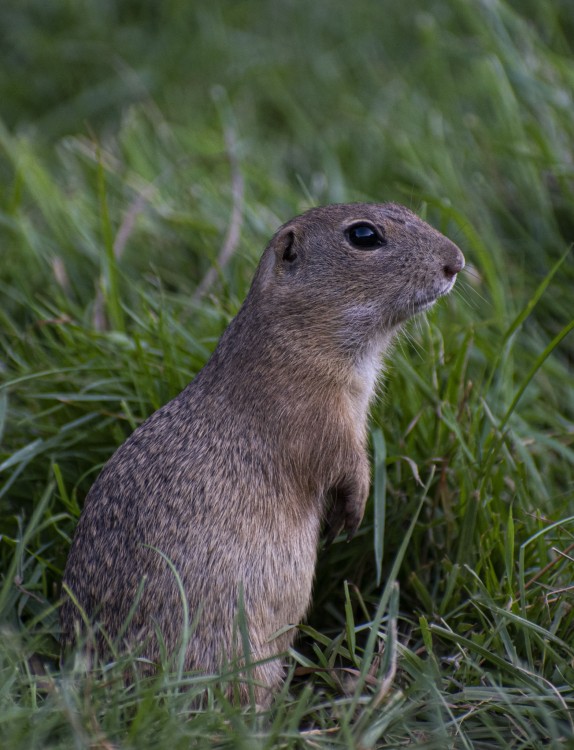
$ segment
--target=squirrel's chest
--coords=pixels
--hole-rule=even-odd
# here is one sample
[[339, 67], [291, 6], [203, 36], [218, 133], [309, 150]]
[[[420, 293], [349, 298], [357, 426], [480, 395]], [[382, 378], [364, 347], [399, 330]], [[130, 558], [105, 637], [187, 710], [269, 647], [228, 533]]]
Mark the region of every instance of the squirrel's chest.
[[362, 427], [366, 424], [370, 404], [375, 395], [379, 378], [383, 370], [382, 359], [382, 347], [374, 346], [357, 359], [354, 365], [348, 396], [349, 407], [355, 424]]

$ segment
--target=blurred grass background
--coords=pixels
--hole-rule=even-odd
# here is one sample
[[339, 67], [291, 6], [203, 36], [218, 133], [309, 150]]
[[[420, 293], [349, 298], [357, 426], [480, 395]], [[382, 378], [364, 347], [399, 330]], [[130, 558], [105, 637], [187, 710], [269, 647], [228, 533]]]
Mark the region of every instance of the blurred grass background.
[[[350, 200], [403, 201], [460, 244], [470, 265], [454, 292], [425, 323], [414, 324], [397, 349], [383, 394], [373, 413], [376, 488], [361, 534], [351, 545], [337, 544], [322, 554], [313, 609], [297, 662], [325, 669], [339, 663], [370, 670], [378, 657], [361, 635], [370, 617], [388, 645], [382, 668], [398, 676], [381, 703], [361, 684], [352, 699], [330, 672], [318, 672], [281, 699], [274, 730], [256, 731], [229, 708], [191, 729], [168, 722], [164, 741], [205, 741], [206, 746], [257, 746], [397, 747], [535, 747], [572, 741], [574, 631], [572, 542], [574, 499], [573, 281], [574, 195], [574, 12], [571, 1], [433, 0], [306, 4], [299, 0], [248, 2], [3, 0], [0, 10], [0, 527], [0, 616], [7, 645], [0, 657], [7, 688], [0, 696], [5, 747], [83, 746], [94, 732], [88, 692], [96, 691], [97, 730], [121, 745], [127, 731], [138, 747], [154, 746], [131, 713], [109, 719], [107, 685], [79, 679], [44, 695], [28, 663], [34, 651], [51, 674], [57, 671], [57, 619], [53, 609], [70, 538], [87, 489], [104, 461], [141, 420], [180, 390], [199, 370], [243, 298], [263, 247], [279, 224], [313, 204]], [[217, 256], [233, 223], [241, 230], [231, 262], [217, 269]], [[137, 694], [155, 728], [167, 720], [142, 686]], [[198, 300], [197, 287], [211, 267], [218, 271], [208, 293]], [[115, 682], [115, 702], [133, 708], [132, 698]], [[44, 717], [45, 735], [29, 717]], [[407, 549], [400, 545], [415, 518]], [[236, 734], [222, 729], [232, 715]]]

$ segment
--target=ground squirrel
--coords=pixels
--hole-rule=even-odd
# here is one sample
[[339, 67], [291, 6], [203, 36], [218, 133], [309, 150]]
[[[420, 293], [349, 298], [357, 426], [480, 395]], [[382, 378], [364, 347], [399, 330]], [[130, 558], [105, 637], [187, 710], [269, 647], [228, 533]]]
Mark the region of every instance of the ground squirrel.
[[[86, 615], [96, 623], [95, 647], [106, 651], [101, 629], [121, 647], [140, 648], [142, 655], [153, 662], [181, 647], [183, 610], [175, 569], [187, 598], [193, 627], [185, 652], [185, 668], [213, 673], [243, 653], [237, 634], [238, 600], [242, 598], [252, 662], [284, 652], [293, 641], [294, 628], [305, 616], [310, 601], [320, 532], [324, 520], [331, 538], [343, 529], [351, 536], [360, 524], [369, 490], [370, 473], [366, 449], [368, 411], [386, 349], [402, 323], [450, 291], [465, 262], [462, 253], [453, 243], [401, 205], [359, 203], [315, 208], [281, 226], [265, 249], [244, 305], [225, 331], [208, 363], [180, 394], [148, 418], [110, 458], [88, 494], [65, 568], [64, 582]], [[253, 670], [257, 703], [266, 705], [283, 680], [281, 659], [271, 659]], [[61, 610], [63, 648], [71, 646], [84, 623], [74, 601], [67, 596]]]

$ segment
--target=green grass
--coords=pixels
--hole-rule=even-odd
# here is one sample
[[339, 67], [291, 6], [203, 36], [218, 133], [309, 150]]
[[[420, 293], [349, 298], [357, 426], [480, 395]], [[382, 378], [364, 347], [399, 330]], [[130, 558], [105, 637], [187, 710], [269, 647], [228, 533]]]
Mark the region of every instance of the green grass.
[[[375, 3], [227, 2], [7, 2], [0, 9], [0, 687], [0, 748], [21, 748], [486, 748], [574, 747], [574, 374], [573, 240], [574, 236], [574, 17], [569, 3], [443, 0]], [[362, 529], [351, 543], [338, 542], [321, 554], [312, 612], [288, 661], [288, 682], [270, 712], [260, 715], [225, 703], [218, 680], [169, 672], [125, 686], [126, 660], [86, 673], [80, 662], [59, 671], [57, 609], [62, 569], [85, 494], [103, 463], [139, 422], [180, 390], [201, 368], [244, 297], [260, 252], [278, 224], [312, 204], [356, 199], [402, 201], [461, 244], [469, 264], [453, 295], [425, 320], [415, 321], [398, 344], [372, 421], [373, 493]], [[217, 253], [240, 221], [240, 234], [229, 263], [218, 269]], [[207, 293], [198, 299], [196, 289], [211, 267], [217, 270]], [[196, 696], [207, 689], [207, 705], [198, 710]]]

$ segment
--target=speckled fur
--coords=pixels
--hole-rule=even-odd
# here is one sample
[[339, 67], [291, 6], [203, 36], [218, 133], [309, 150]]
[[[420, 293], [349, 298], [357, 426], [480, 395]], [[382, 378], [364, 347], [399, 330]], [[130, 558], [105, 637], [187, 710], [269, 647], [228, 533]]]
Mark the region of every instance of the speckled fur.
[[[143, 645], [143, 654], [153, 662], [161, 658], [156, 629], [170, 654], [178, 648], [182, 634], [183, 610], [175, 576], [158, 549], [172, 561], [180, 576], [196, 625], [186, 649], [186, 668], [214, 672], [241, 652], [234, 632], [240, 588], [243, 592], [253, 661], [284, 651], [293, 641], [293, 629], [274, 639], [273, 633], [304, 618], [310, 601], [320, 530], [326, 515], [332, 535], [343, 528], [352, 534], [361, 522], [369, 487], [369, 466], [365, 447], [368, 411], [384, 353], [401, 323], [450, 289], [464, 261], [456, 246], [405, 208], [394, 204], [350, 204], [314, 208], [280, 228], [265, 251], [245, 303], [222, 337], [210, 361], [186, 389], [145, 421], [111, 457], [88, 494], [66, 565], [64, 581], [88, 616], [97, 621], [112, 639], [117, 639], [143, 577], [145, 581], [138, 606], [120, 641], [126, 646]], [[358, 220], [368, 220], [383, 230], [387, 243], [378, 250], [356, 250], [345, 237], [345, 228]], [[256, 691], [257, 703], [266, 704], [283, 679], [279, 658], [257, 667], [253, 676], [262, 683]], [[61, 611], [63, 649], [73, 645], [82, 621], [73, 602], [67, 597]], [[105, 642], [96, 627], [96, 647], [105, 653]]]

